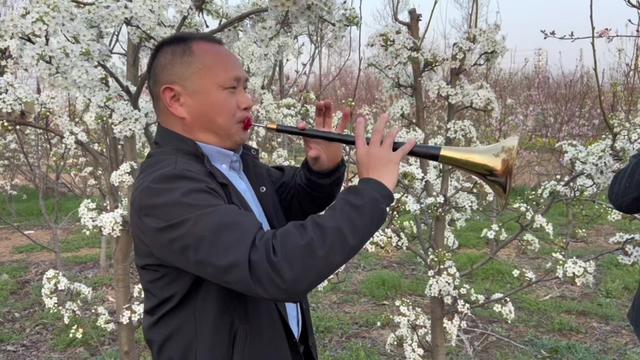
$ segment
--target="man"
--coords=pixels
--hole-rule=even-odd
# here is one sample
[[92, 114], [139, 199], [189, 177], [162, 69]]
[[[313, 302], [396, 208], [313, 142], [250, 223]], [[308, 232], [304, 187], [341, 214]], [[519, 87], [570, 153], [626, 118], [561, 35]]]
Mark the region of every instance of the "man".
[[[159, 124], [153, 148], [142, 165], [135, 182], [131, 205], [131, 227], [134, 239], [135, 260], [145, 295], [143, 331], [154, 358], [165, 359], [317, 359], [307, 294], [357, 253], [385, 220], [397, 181], [400, 161], [415, 144], [413, 140], [394, 153], [392, 145], [398, 130], [383, 134], [387, 119], [384, 115], [376, 124], [369, 144], [364, 140], [364, 119], [358, 119], [356, 126], [356, 146], [359, 183], [339, 193], [345, 170], [341, 145], [315, 140], [305, 140], [306, 158], [300, 167], [269, 167], [259, 163], [257, 150], [246, 145], [253, 102], [246, 90], [248, 78], [237, 58], [225, 48], [220, 41], [204, 34], [180, 33], [160, 41], [153, 51], [148, 64], [149, 86]], [[316, 128], [333, 131], [331, 103], [321, 102], [316, 106]], [[342, 132], [348, 123], [344, 118], [336, 131]]]
[[[610, 203], [619, 211], [628, 214], [633, 214], [640, 213], [640, 152], [631, 158], [629, 163], [614, 176], [610, 184], [608, 195]], [[627, 315], [629, 321], [633, 328], [638, 339], [640, 339], [640, 286], [635, 295], [631, 306]]]

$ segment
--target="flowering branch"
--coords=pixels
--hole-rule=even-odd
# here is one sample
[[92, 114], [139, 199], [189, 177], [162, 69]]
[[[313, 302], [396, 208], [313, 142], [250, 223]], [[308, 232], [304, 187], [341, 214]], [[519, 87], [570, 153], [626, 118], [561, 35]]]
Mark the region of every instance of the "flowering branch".
[[[32, 122], [21, 120], [14, 119], [10, 118], [4, 118], [0, 120], [1, 120], [17, 126], [25, 126], [30, 127], [48, 132], [62, 138], [66, 137], [63, 133], [50, 127], [39, 125]], [[74, 142], [92, 156], [92, 157], [98, 164], [102, 164], [105, 156], [94, 149], [84, 142], [74, 138]]]

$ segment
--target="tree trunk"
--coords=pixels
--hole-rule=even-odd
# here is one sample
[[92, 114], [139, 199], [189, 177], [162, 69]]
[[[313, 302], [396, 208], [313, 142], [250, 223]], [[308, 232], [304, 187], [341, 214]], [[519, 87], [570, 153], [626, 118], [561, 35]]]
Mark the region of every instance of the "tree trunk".
[[107, 256], [109, 237], [102, 235], [101, 238], [101, 243], [99, 259], [100, 274], [104, 276], [108, 274], [109, 270], [109, 266]]
[[[431, 297], [430, 301], [431, 307], [431, 343], [432, 349], [431, 358], [434, 360], [442, 360], [446, 359], [446, 342], [444, 324], [444, 320], [446, 313], [445, 305], [443, 299], [439, 297]], [[436, 215], [434, 223], [432, 241], [434, 251], [446, 250], [445, 246], [446, 216], [446, 211], [442, 211]], [[449, 185], [450, 167], [443, 165], [443, 172], [440, 193], [447, 199]], [[442, 206], [446, 206], [446, 201]]]
[[[491, 215], [492, 225], [497, 225], [497, 219], [498, 215], [500, 208], [499, 210], [498, 200], [496, 196], [494, 196], [492, 204], [492, 211]], [[495, 253], [497, 246], [497, 242], [495, 238], [490, 238], [488, 241], [490, 254], [491, 254]]]
[[[131, 290], [130, 273], [133, 243], [130, 231], [128, 218], [124, 220], [121, 234], [116, 239], [114, 255], [114, 279], [116, 303], [116, 313], [119, 319], [123, 312], [125, 305], [129, 304], [131, 297]], [[137, 359], [138, 355], [135, 346], [134, 336], [135, 332], [134, 325], [130, 322], [126, 324], [119, 324], [118, 328], [119, 332], [118, 336], [120, 359]], [[129, 40], [127, 48], [127, 68], [126, 77], [128, 81], [134, 84], [138, 84], [140, 55], [140, 45]], [[136, 141], [135, 136], [130, 136], [125, 138], [123, 144], [124, 162], [132, 161], [137, 163], [137, 158]], [[132, 189], [130, 185], [126, 192], [127, 203], [129, 203]]]
[[[445, 305], [443, 299], [436, 297], [430, 298], [431, 336], [431, 358], [435, 360], [441, 360], [446, 358], [446, 342], [444, 324], [444, 320], [446, 313]], [[424, 132], [425, 136], [422, 143], [427, 143], [428, 141], [426, 118], [424, 112], [424, 98], [422, 76], [422, 64], [417, 58], [411, 60], [412, 73], [413, 77], [413, 94], [416, 106], [415, 114], [417, 126]], [[442, 212], [435, 217], [430, 238], [434, 250], [445, 249], [446, 212]], [[409, 9], [409, 24], [408, 29], [410, 34], [418, 45], [420, 42], [420, 26], [421, 14], [418, 13], [415, 8]], [[448, 192], [449, 178], [449, 171], [447, 167], [443, 165], [443, 175], [440, 193], [444, 195], [445, 199]], [[427, 160], [421, 160], [420, 165], [422, 172], [426, 175], [428, 171]], [[426, 185], [431, 189], [431, 184]]]

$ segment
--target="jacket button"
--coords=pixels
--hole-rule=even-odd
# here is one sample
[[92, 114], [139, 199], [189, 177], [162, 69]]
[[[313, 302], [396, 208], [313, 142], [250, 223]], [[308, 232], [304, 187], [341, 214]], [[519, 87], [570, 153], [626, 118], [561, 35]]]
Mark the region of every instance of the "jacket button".
[[266, 187], [264, 186], [262, 186], [259, 188], [260, 192], [264, 192], [263, 193], [266, 191]]
[[254, 156], [256, 154], [256, 150], [254, 149], [252, 149], [251, 152]]

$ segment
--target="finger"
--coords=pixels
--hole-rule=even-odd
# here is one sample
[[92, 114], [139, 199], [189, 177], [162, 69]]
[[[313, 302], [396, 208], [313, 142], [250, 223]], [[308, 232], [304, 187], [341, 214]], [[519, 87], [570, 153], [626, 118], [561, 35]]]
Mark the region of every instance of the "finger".
[[315, 122], [315, 127], [317, 128], [321, 128], [323, 124], [324, 108], [324, 101], [320, 101], [316, 103]]
[[364, 118], [360, 117], [359, 117], [356, 122], [355, 136], [356, 150], [360, 151], [366, 148], [366, 141], [364, 136], [365, 132], [365, 124], [366, 122]]
[[399, 155], [400, 159], [404, 158], [413, 148], [416, 144], [416, 140], [412, 138], [411, 138], [401, 147], [397, 150], [396, 149], [395, 154]]
[[372, 137], [371, 135], [371, 140], [370, 145], [380, 146], [383, 138], [384, 130], [389, 119], [387, 113], [383, 113], [379, 118], [374, 127]]
[[387, 149], [392, 149], [393, 145], [398, 134], [401, 130], [398, 128], [394, 128], [386, 135], [383, 141], [382, 146]]
[[351, 115], [349, 110], [345, 109], [342, 113], [342, 118], [338, 125], [336, 130], [338, 133], [342, 133], [345, 131], [351, 120]]
[[302, 130], [306, 130], [307, 126], [307, 124], [305, 122], [301, 121], [302, 122], [298, 122], [297, 127], [298, 129]]
[[325, 106], [324, 111], [323, 128], [326, 129], [333, 130], [333, 117], [334, 113], [333, 109], [333, 105], [331, 101], [325, 101], [324, 104]]

